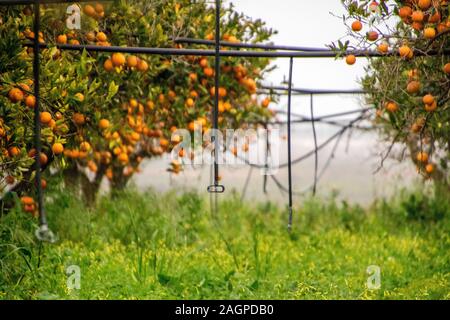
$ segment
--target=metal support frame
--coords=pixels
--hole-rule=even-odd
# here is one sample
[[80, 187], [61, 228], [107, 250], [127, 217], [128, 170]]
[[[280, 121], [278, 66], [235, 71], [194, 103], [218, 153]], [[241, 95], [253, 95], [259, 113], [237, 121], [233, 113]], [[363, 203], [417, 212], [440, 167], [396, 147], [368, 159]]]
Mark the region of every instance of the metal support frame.
[[[174, 39], [174, 42], [216, 46], [215, 50], [193, 49], [156, 48], [144, 47], [129, 47], [85, 45], [56, 45], [59, 49], [64, 50], [99, 52], [118, 52], [134, 54], [194, 56], [215, 56], [215, 88], [214, 107], [212, 115], [213, 128], [217, 130], [218, 126], [218, 113], [220, 74], [220, 57], [273, 58], [290, 58], [290, 63], [288, 88], [263, 86], [263, 89], [288, 92], [288, 152], [289, 186], [289, 218], [288, 229], [292, 228], [292, 173], [291, 148], [291, 100], [293, 94], [343, 94], [364, 93], [363, 91], [353, 90], [316, 90], [298, 89], [292, 87], [293, 58], [335, 58], [337, 53], [331, 49], [274, 45], [268, 44], [256, 44], [234, 43], [220, 41], [220, 0], [215, 0], [216, 7], [215, 36], [215, 41], [185, 38]], [[35, 160], [37, 197], [40, 217], [40, 226], [36, 233], [39, 239], [45, 241], [53, 241], [54, 237], [48, 227], [43, 200], [43, 193], [41, 183], [41, 167], [39, 159], [41, 150], [39, 113], [40, 101], [40, 78], [39, 55], [40, 49], [48, 47], [46, 43], [39, 43], [40, 19], [40, 4], [63, 4], [72, 3], [72, 0], [2, 0], [0, 5], [34, 5], [34, 29], [35, 37], [33, 42], [24, 44], [34, 48], [33, 70], [34, 80], [34, 92], [36, 99], [36, 105], [34, 114], [36, 155]], [[218, 139], [214, 139], [215, 146], [214, 159], [214, 184], [208, 187], [208, 191], [216, 193], [224, 192], [225, 188], [219, 184], [218, 147]], [[358, 57], [375, 57], [398, 56], [398, 52], [393, 51], [383, 54], [375, 51], [355, 50], [349, 50], [343, 54], [352, 54]], [[220, 46], [232, 47], [238, 49], [259, 49], [276, 51], [228, 50], [220, 50]], [[435, 51], [423, 52], [416, 51], [415, 56], [435, 55], [439, 53]], [[450, 49], [446, 49], [441, 52], [446, 55], [450, 55]], [[90, 0], [77, 0], [77, 2], [87, 2]]]

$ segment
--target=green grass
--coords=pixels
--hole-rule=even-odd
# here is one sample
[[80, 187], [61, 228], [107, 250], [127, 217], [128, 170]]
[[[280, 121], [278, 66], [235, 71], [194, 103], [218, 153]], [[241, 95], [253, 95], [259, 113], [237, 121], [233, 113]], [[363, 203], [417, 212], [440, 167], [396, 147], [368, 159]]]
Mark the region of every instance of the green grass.
[[[211, 215], [207, 198], [194, 193], [171, 193], [160, 195], [150, 191], [144, 194], [129, 191], [114, 199], [103, 197], [95, 208], [87, 209], [74, 196], [57, 189], [49, 190], [48, 211], [51, 228], [58, 232], [59, 240], [58, 244], [41, 246], [32, 238], [36, 221], [20, 211], [10, 213], [0, 219], [1, 248], [0, 299], [271, 299], [450, 299], [450, 205], [446, 199], [435, 199], [416, 193], [407, 193], [389, 202], [381, 201], [366, 209], [331, 200], [309, 200], [295, 210], [294, 229], [290, 235], [286, 230], [286, 210], [269, 203], [256, 204], [242, 203], [237, 196], [230, 195], [221, 201], [218, 215]], [[77, 264], [81, 269], [81, 290], [67, 289], [66, 267]], [[366, 286], [368, 275], [366, 271], [371, 264], [381, 268], [381, 290], [369, 290]]]

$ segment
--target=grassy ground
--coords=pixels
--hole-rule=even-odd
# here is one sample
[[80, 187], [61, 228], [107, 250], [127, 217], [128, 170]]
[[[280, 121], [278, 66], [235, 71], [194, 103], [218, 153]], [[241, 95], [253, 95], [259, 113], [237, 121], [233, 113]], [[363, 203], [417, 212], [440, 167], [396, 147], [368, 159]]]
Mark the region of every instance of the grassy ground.
[[[49, 191], [48, 212], [52, 229], [57, 230], [59, 237], [58, 244], [41, 246], [32, 239], [36, 221], [21, 212], [14, 212], [0, 219], [0, 260], [2, 269], [0, 275], [0, 299], [79, 299], [316, 299], [450, 299], [450, 204], [410, 193], [389, 202], [379, 202], [367, 210], [334, 201], [308, 201], [295, 211], [294, 230], [290, 235], [286, 230], [286, 210], [267, 203], [258, 205], [240, 202], [237, 197], [229, 196], [221, 202], [220, 210], [215, 217], [210, 214], [207, 199], [194, 193], [156, 195], [150, 191], [144, 194], [128, 192], [115, 199], [104, 197], [94, 209], [87, 209], [73, 195], [55, 189]], [[381, 271], [381, 290], [368, 290], [366, 286], [368, 275], [366, 271], [369, 265], [378, 265]], [[79, 265], [81, 272], [81, 289], [68, 289], [66, 270], [71, 265]]]

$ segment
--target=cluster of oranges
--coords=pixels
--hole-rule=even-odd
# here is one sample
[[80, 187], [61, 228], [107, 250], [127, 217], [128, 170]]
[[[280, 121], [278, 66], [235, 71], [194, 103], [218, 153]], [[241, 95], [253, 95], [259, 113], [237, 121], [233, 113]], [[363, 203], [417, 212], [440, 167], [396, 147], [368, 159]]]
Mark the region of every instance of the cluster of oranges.
[[149, 69], [148, 63], [144, 60], [134, 55], [128, 55], [127, 57], [122, 53], [113, 53], [111, 57], [105, 60], [103, 66], [106, 71], [109, 72], [113, 71], [115, 68], [119, 72], [126, 67], [133, 71], [135, 69], [141, 72], [145, 72]]

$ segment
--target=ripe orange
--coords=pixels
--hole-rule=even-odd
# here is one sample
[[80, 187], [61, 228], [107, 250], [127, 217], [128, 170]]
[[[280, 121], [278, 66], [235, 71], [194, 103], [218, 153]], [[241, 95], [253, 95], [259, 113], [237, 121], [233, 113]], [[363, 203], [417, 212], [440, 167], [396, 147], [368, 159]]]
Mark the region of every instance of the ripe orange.
[[190, 97], [194, 99], [198, 98], [199, 95], [198, 95], [197, 91], [193, 90], [190, 92]]
[[346, 63], [349, 65], [354, 65], [356, 62], [356, 57], [353, 55], [348, 55], [346, 58]]
[[407, 92], [411, 94], [413, 94], [419, 92], [421, 87], [420, 82], [416, 81], [410, 81], [407, 86]]
[[197, 81], [198, 77], [197, 74], [194, 73], [190, 73], [189, 76], [190, 81], [194, 82]]
[[138, 64], [138, 58], [136, 56], [132, 55], [131, 55], [127, 57], [127, 66], [131, 68], [136, 67]]
[[21, 203], [24, 205], [33, 205], [34, 203], [34, 199], [31, 197], [27, 196], [23, 196], [22, 198], [21, 196]]
[[363, 26], [361, 22], [357, 20], [352, 23], [351, 27], [353, 31], [358, 32], [362, 30]]
[[427, 39], [433, 39], [436, 35], [436, 30], [432, 27], [428, 27], [424, 29], [424, 37]]
[[378, 52], [382, 53], [383, 54], [388, 52], [389, 51], [389, 47], [388, 43], [384, 42], [379, 45], [378, 46], [377, 48]]
[[80, 146], [80, 150], [84, 152], [89, 152], [91, 149], [91, 145], [89, 144], [90, 143], [85, 141], [81, 143]]
[[107, 59], [106, 61], [105, 59], [104, 66], [103, 64], [105, 70], [108, 72], [112, 71], [114, 68], [114, 66], [111, 60], [112, 59]]
[[427, 164], [425, 168], [426, 173], [431, 174], [433, 173], [435, 168], [433, 164]]
[[448, 63], [444, 65], [443, 69], [444, 73], [449, 74], [450, 74], [450, 63]]
[[423, 22], [424, 18], [424, 13], [421, 11], [414, 11], [411, 16], [412, 20], [415, 22]]
[[58, 34], [56, 41], [59, 44], [66, 44], [67, 42], [67, 35], [63, 34], [59, 35]]
[[83, 114], [79, 113], [75, 113], [72, 118], [72, 119], [76, 125], [83, 125], [85, 122], [85, 116]]
[[194, 101], [192, 98], [188, 98], [186, 101], [186, 106], [190, 108], [191, 107], [193, 107], [195, 102]]
[[64, 151], [64, 146], [60, 143], [54, 143], [52, 146], [52, 150], [55, 155], [59, 155], [63, 153]]
[[101, 42], [105, 42], [107, 41], [107, 37], [105, 33], [103, 32], [98, 32], [96, 36], [97, 41]]
[[99, 125], [100, 129], [105, 130], [109, 128], [110, 124], [109, 120], [105, 119], [101, 119], [99, 122]]
[[429, 158], [428, 154], [425, 152], [418, 152], [416, 156], [417, 161], [424, 163], [427, 163]]
[[48, 158], [46, 154], [42, 152], [40, 155], [39, 159], [41, 160], [39, 161], [41, 165], [46, 165], [48, 161]]
[[144, 72], [148, 70], [148, 64], [147, 62], [143, 60], [139, 60], [137, 67], [138, 70], [142, 72]]
[[200, 61], [200, 63], [199, 63], [202, 68], [204, 68], [208, 67], [209, 64], [207, 59], [206, 58], [202, 58]]
[[430, 94], [428, 94], [424, 96], [423, 99], [423, 103], [426, 104], [430, 105], [433, 104], [434, 100], [435, 101], [434, 97]]
[[91, 17], [95, 17], [96, 15], [95, 8], [93, 6], [88, 4], [89, 5], [84, 6], [84, 13], [89, 16]]
[[95, 33], [93, 32], [88, 32], [86, 35], [86, 39], [90, 42], [94, 42], [96, 38]]
[[8, 96], [11, 102], [16, 103], [22, 101], [24, 98], [24, 94], [21, 89], [15, 88], [13, 88], [9, 91]]
[[397, 103], [393, 102], [388, 102], [386, 105], [386, 109], [390, 112], [394, 112], [398, 111], [399, 107]]
[[20, 153], [20, 149], [18, 147], [14, 146], [9, 148], [8, 149], [8, 153], [10, 157], [15, 157], [19, 155]]
[[203, 69], [203, 71], [205, 75], [205, 76], [210, 77], [212, 77], [214, 74], [214, 70], [211, 68], [207, 67]]
[[439, 11], [436, 11], [434, 14], [429, 17], [428, 22], [431, 23], [438, 23], [441, 19], [441, 15]]
[[118, 155], [118, 159], [120, 163], [125, 164], [129, 162], [129, 158], [127, 154], [123, 152]]
[[34, 108], [36, 104], [36, 98], [34, 96], [30, 95], [26, 97], [25, 102], [26, 106], [30, 108]]
[[[226, 97], [227, 93], [227, 90], [225, 88], [221, 87], [219, 87], [218, 93], [220, 98], [222, 98]], [[214, 96], [216, 92], [216, 88], [214, 87], [213, 86], [210, 90], [210, 94], [213, 96]]]
[[50, 113], [45, 111], [40, 113], [40, 119], [41, 123], [46, 124], [48, 124], [52, 119], [52, 117]]
[[83, 102], [85, 98], [83, 94], [81, 93], [77, 93], [73, 96], [80, 102]]
[[367, 34], [367, 39], [370, 41], [376, 41], [378, 38], [379, 37], [378, 32], [374, 31], [369, 31]]
[[430, 8], [431, 4], [431, 0], [419, 0], [418, 3], [418, 7], [423, 10], [426, 10]]
[[399, 9], [399, 15], [402, 19], [406, 19], [410, 17], [412, 15], [412, 11], [411, 7], [407, 6], [404, 6]]
[[423, 30], [424, 26], [424, 24], [420, 22], [413, 22], [412, 25], [411, 25], [414, 30], [418, 31]]
[[428, 112], [432, 112], [436, 110], [437, 108], [437, 102], [435, 101], [431, 104], [425, 104], [425, 110]]
[[406, 45], [404, 45], [399, 48], [399, 55], [404, 58], [406, 58], [410, 56], [412, 51], [410, 47]]
[[262, 102], [262, 106], [263, 108], [267, 108], [269, 105], [271, 101], [272, 100], [268, 97], [266, 97]]
[[47, 185], [47, 181], [46, 180], [42, 178], [41, 181], [41, 185], [42, 189], [46, 189]]
[[100, 3], [96, 3], [95, 8], [95, 10], [97, 14], [102, 14], [100, 13], [104, 12], [104, 8], [102, 4]]
[[111, 59], [114, 66], [119, 67], [125, 64], [126, 60], [125, 56], [121, 53], [113, 53], [112, 57]]

